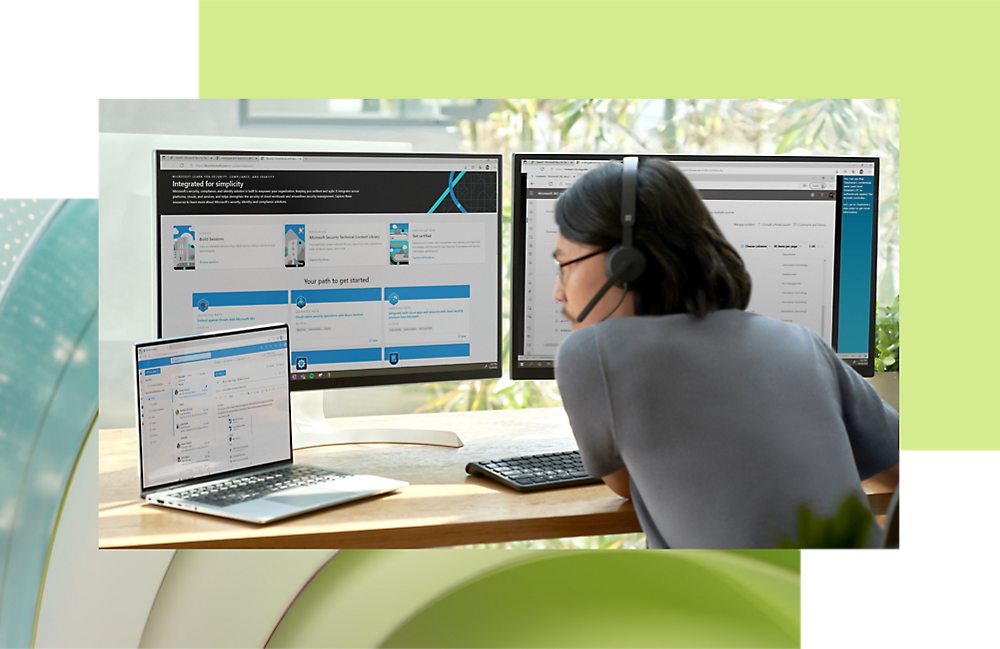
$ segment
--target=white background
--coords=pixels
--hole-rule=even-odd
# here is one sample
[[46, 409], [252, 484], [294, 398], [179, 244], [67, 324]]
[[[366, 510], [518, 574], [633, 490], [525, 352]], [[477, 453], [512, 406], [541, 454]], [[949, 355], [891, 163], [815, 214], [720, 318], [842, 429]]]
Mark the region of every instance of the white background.
[[[172, 0], [167, 2], [64, 3], [60, 2], [4, 3], [0, 9], [3, 91], [0, 95], [0, 198], [97, 198], [98, 97], [197, 97], [197, 2]], [[804, 647], [952, 647], [995, 646], [997, 635], [994, 617], [997, 599], [993, 582], [998, 574], [996, 511], [992, 506], [1000, 467], [997, 453], [939, 452], [903, 452], [905, 495], [900, 552], [815, 551], [802, 553], [802, 638]], [[59, 640], [58, 632], [47, 626], [56, 618], [66, 623], [64, 642], [78, 645], [137, 645], [154, 589], [161, 553], [97, 553], [95, 517], [78, 516], [62, 531], [78, 535], [72, 568], [86, 582], [86, 590], [65, 570], [51, 571], [39, 626], [39, 639]], [[89, 477], [67, 505], [89, 501], [89, 511], [96, 511], [96, 480]], [[96, 454], [88, 455], [79, 470], [96, 473]], [[148, 578], [152, 593], [144, 592], [142, 581]], [[87, 596], [70, 597], [72, 587]]]

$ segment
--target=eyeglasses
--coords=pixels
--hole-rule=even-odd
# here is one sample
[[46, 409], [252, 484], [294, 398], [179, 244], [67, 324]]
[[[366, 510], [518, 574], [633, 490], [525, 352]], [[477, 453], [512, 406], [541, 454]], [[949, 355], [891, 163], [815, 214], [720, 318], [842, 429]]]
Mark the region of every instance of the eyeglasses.
[[590, 258], [603, 253], [607, 251], [604, 250], [599, 250], [565, 262], [559, 262], [558, 259], [554, 259], [553, 261], [557, 269], [557, 272], [560, 283], [565, 284], [565, 279], [563, 271], [564, 267]]

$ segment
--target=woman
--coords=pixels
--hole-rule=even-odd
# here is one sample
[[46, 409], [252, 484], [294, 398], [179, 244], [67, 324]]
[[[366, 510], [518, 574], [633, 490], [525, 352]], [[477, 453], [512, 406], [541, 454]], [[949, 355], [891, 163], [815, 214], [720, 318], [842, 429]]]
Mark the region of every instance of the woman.
[[[609, 289], [579, 323], [577, 319], [609, 279], [604, 264], [609, 250], [622, 242], [622, 163], [609, 163], [583, 175], [556, 203], [558, 234], [554, 255], [560, 270], [554, 291], [574, 329], [558, 349], [555, 374], [586, 468], [620, 495], [631, 498], [650, 547], [772, 547], [797, 542], [799, 509], [803, 505], [819, 518], [832, 518], [847, 497], [867, 502], [859, 481], [886, 470], [898, 481], [898, 415], [810, 329], [745, 312], [750, 297], [751, 279], [735, 249], [725, 240], [694, 187], [674, 165], [662, 158], [645, 158], [637, 167], [634, 245], [645, 256], [645, 268], [635, 281]], [[866, 506], [866, 546], [877, 546], [882, 534]]]

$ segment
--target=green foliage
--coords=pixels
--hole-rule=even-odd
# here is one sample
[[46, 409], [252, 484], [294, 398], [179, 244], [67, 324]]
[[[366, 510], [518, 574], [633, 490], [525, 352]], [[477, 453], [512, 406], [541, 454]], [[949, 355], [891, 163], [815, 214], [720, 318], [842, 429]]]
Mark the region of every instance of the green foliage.
[[829, 519], [822, 519], [816, 516], [805, 506], [799, 507], [798, 538], [793, 540], [787, 538], [780, 540], [780, 547], [788, 549], [795, 548], [841, 548], [845, 549], [865, 548], [871, 528], [871, 511], [854, 496], [848, 496], [843, 502], [834, 516]]
[[888, 306], [876, 308], [876, 346], [877, 350], [876, 365], [876, 372], [899, 372], [899, 295], [897, 295], [892, 304]]
[[425, 388], [427, 392], [427, 403], [416, 410], [417, 413], [534, 408], [550, 407], [563, 405], [554, 381], [513, 381], [505, 376], [499, 379], [441, 383], [432, 385]]
[[774, 153], [854, 155], [873, 155], [880, 157], [880, 195], [878, 240], [880, 276], [877, 292], [886, 299], [898, 291], [899, 212], [898, 181], [899, 157], [898, 100], [809, 99], [792, 101], [781, 113], [783, 119], [795, 121], [781, 129], [782, 138]]

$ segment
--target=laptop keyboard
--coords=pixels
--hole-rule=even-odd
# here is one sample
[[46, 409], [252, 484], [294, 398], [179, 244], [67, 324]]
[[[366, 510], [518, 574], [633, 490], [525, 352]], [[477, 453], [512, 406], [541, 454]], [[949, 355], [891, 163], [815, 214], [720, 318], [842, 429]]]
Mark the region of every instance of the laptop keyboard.
[[198, 503], [219, 506], [232, 505], [260, 498], [276, 491], [331, 481], [351, 476], [351, 474], [310, 466], [294, 465], [271, 471], [229, 480], [174, 493], [174, 496]]

